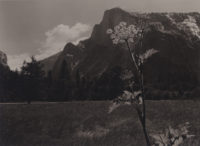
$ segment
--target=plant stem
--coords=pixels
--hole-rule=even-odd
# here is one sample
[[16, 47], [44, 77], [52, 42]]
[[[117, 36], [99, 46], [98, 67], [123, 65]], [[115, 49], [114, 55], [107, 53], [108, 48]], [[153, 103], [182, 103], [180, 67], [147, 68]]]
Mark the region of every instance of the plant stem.
[[139, 108], [136, 107], [136, 110], [138, 114], [140, 122], [142, 126], [143, 131], [145, 138], [147, 146], [148, 146], [152, 145], [150, 143], [149, 137], [147, 132], [146, 127], [145, 121], [142, 115], [142, 113], [139, 109]]
[[139, 108], [136, 108], [138, 114], [143, 130], [143, 131], [145, 138], [147, 146], [150, 146], [150, 142], [149, 137], [147, 133], [146, 126], [146, 109], [145, 100], [144, 87], [143, 74], [141, 70], [139, 68], [136, 61], [134, 54], [136, 52], [133, 52], [132, 54], [131, 49], [127, 40], [125, 40], [126, 44], [128, 48], [129, 52], [130, 55], [135, 67], [136, 67], [136, 70], [139, 78], [140, 86], [142, 93], [142, 113]]
[[150, 143], [146, 128], [146, 105], [145, 101], [144, 86], [143, 79], [143, 75], [141, 72], [141, 83], [142, 97], [142, 104], [143, 102], [142, 106], [143, 104], [142, 108], [143, 112], [142, 110], [143, 116], [142, 115], [143, 120], [142, 122], [143, 128], [143, 130], [147, 144], [147, 146], [150, 146]]
[[136, 68], [137, 72], [139, 72], [139, 69], [135, 59], [134, 55], [132, 55], [131, 49], [127, 40], [125, 40], [126, 44], [128, 48], [131, 59], [133, 62]]
[[151, 146], [150, 143], [149, 137], [147, 133], [146, 126], [144, 125], [142, 125], [144, 134], [145, 136], [147, 146]]

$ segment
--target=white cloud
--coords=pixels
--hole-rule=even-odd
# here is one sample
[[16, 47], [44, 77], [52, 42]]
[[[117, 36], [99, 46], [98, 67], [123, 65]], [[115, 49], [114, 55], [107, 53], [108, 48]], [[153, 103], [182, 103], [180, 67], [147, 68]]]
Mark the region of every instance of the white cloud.
[[30, 61], [30, 55], [25, 53], [24, 54], [16, 55], [7, 55], [8, 59], [8, 64], [11, 70], [16, 70], [16, 69], [20, 70], [21, 66], [22, 67], [24, 60], [29, 61]]
[[60, 51], [64, 48], [65, 44], [69, 42], [73, 42], [73, 43], [77, 44], [77, 41], [84, 38], [85, 39], [88, 32], [89, 32], [90, 28], [90, 26], [86, 24], [78, 23], [75, 24], [75, 25], [71, 27], [67, 25], [61, 24], [50, 30], [45, 33], [46, 39], [44, 43], [43, 42], [41, 48], [39, 48], [39, 55], [36, 55], [36, 58], [40, 60], [50, 56]]
[[[89, 31], [91, 27], [89, 25], [80, 23], [76, 23], [75, 25], [70, 27], [70, 26], [62, 24], [61, 24], [50, 30], [45, 33], [46, 38], [44, 42], [41, 43], [41, 47], [37, 50], [39, 50], [39, 53], [35, 55], [36, 59], [39, 60], [43, 59], [52, 55], [55, 54], [63, 49], [66, 43], [71, 42], [75, 43], [73, 44], [78, 44], [79, 41], [87, 38]], [[23, 64], [24, 60], [29, 61], [30, 61], [30, 58], [31, 54], [25, 53], [18, 55], [9, 55], [8, 53], [8, 64], [12, 70], [19, 69], [20, 69]]]
[[78, 45], [79, 42], [83, 40], [85, 40], [89, 38], [89, 36], [86, 36], [82, 37], [78, 39], [75, 41], [73, 41], [73, 44]]

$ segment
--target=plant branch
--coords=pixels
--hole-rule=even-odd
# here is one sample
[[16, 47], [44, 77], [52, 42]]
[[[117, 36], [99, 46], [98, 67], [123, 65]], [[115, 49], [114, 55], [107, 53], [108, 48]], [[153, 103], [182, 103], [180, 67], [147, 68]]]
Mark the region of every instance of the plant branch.
[[147, 145], [147, 146], [151, 146], [150, 145], [149, 137], [146, 130], [146, 109], [145, 100], [144, 87], [143, 74], [141, 70], [140, 70], [138, 65], [134, 54], [136, 53], [134, 51], [132, 54], [130, 46], [128, 42], [128, 40], [125, 40], [127, 46], [131, 57], [132, 61], [134, 64], [136, 68], [140, 83], [140, 87], [142, 92], [142, 112], [140, 111], [138, 107], [136, 107], [136, 110], [138, 114], [139, 118], [143, 128], [143, 130], [145, 137]]
[[128, 40], [125, 40], [127, 46], [129, 51], [129, 53], [131, 57], [132, 61], [134, 64], [138, 73], [140, 72], [139, 69], [138, 65], [137, 64], [136, 60], [133, 54], [136, 52], [133, 52], [132, 54], [130, 46], [128, 42]]

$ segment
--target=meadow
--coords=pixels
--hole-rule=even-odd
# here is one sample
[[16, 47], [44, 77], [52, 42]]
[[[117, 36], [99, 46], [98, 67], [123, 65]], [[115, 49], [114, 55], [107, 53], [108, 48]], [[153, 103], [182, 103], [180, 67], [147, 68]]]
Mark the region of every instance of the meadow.
[[[127, 106], [122, 106], [109, 114], [108, 111], [111, 101], [86, 101], [82, 102], [74, 102], [52, 103], [34, 103], [29, 105], [24, 103], [18, 104], [0, 104], [0, 146], [141, 146], [145, 145], [144, 137], [142, 131], [137, 115], [133, 107]], [[200, 146], [200, 101], [190, 100], [184, 100], [180, 101], [176, 100], [167, 101], [147, 101], [147, 128], [149, 133], [156, 133], [165, 129], [170, 125], [175, 126], [182, 123], [187, 122], [191, 123], [190, 133], [196, 135], [193, 138], [186, 140], [183, 146]]]

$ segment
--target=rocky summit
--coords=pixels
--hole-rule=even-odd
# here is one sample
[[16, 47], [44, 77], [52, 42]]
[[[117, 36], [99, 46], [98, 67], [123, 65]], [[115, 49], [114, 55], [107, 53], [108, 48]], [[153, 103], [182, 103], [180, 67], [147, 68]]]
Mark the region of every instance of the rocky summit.
[[115, 8], [105, 11], [102, 21], [94, 26], [93, 31], [90, 38], [80, 42], [76, 45], [69, 43], [64, 47], [63, 51], [42, 61], [46, 72], [51, 71], [54, 78], [58, 78], [62, 63], [65, 60], [72, 76], [75, 76], [78, 69], [81, 75], [92, 78], [101, 76], [105, 72], [116, 66], [119, 66], [126, 70], [132, 70], [132, 64], [130, 59], [128, 50], [122, 46], [113, 45], [111, 39], [106, 33], [107, 29], [112, 28], [112, 29], [122, 21], [127, 22], [128, 25], [132, 24], [139, 26], [141, 21], [145, 22], [148, 26], [149, 31], [145, 34], [141, 51], [144, 51], [152, 48], [158, 50], [159, 52], [147, 61], [144, 67], [145, 82], [152, 83], [166, 82], [167, 84], [171, 84], [181, 82], [185, 82], [191, 84], [195, 84], [200, 82], [200, 14], [195, 12], [189, 13], [142, 13], [128, 12], [118, 8]]

